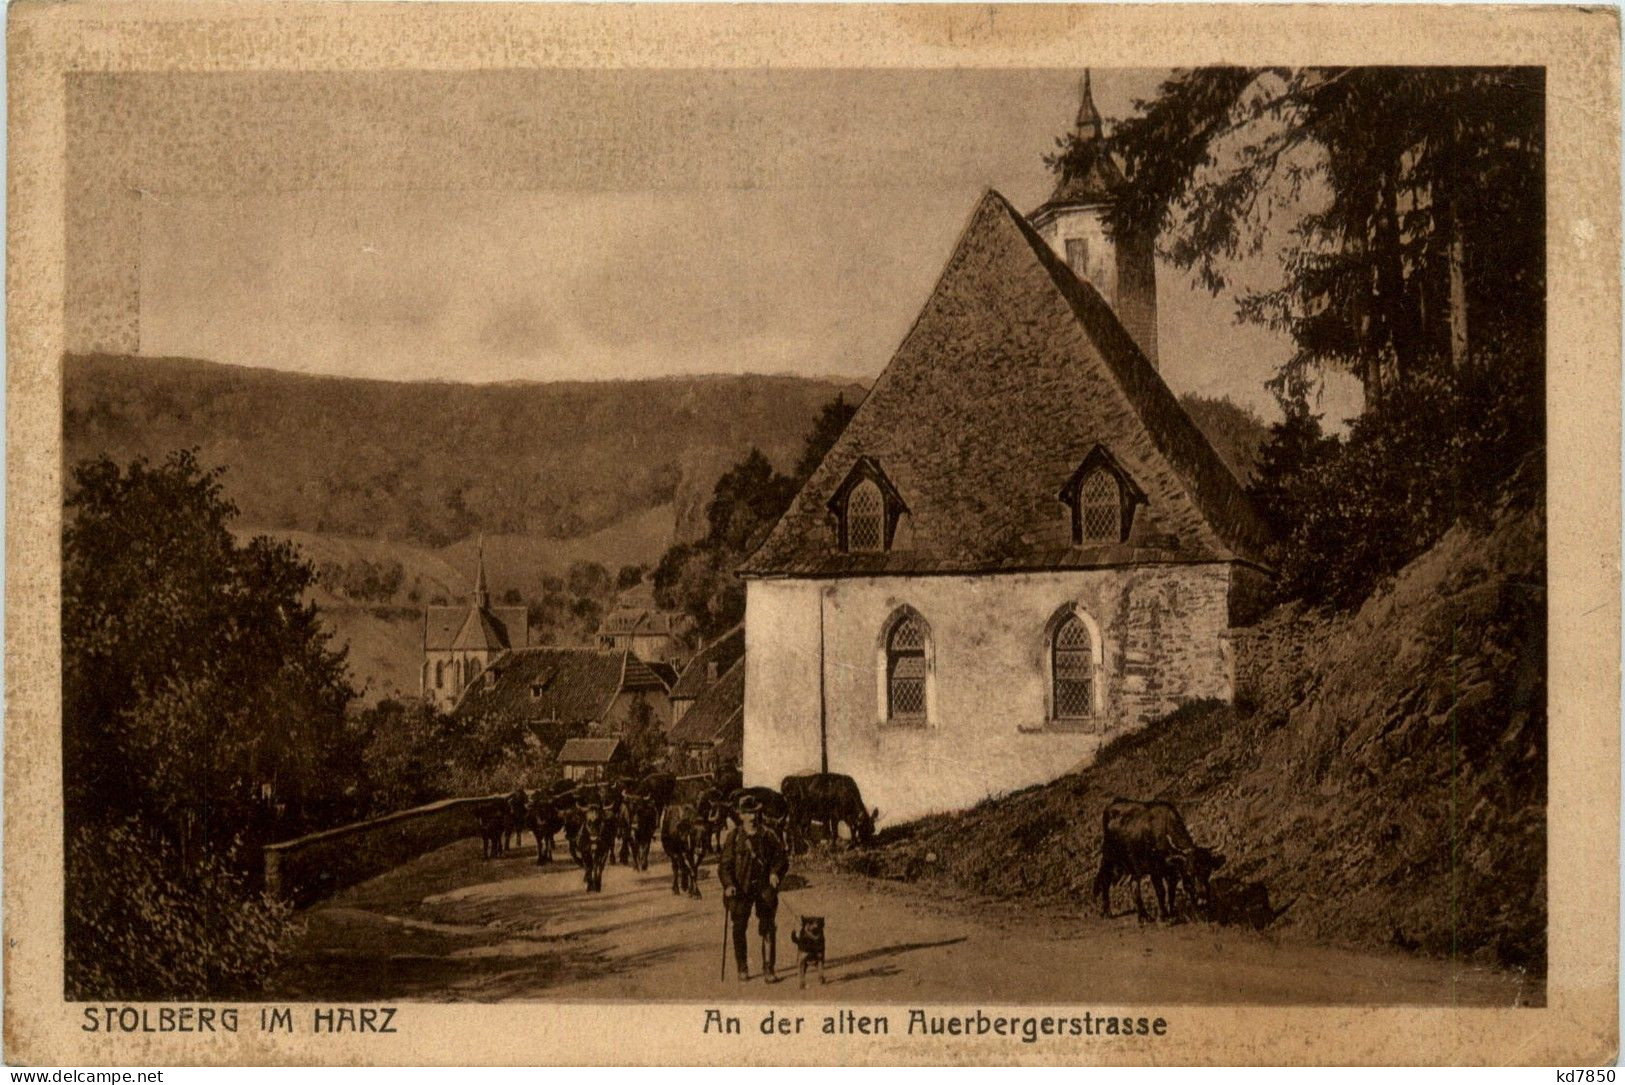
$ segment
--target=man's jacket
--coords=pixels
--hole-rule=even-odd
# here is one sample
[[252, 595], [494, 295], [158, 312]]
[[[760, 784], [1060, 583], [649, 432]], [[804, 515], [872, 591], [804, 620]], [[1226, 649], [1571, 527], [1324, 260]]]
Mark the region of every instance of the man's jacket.
[[744, 896], [759, 896], [773, 890], [771, 876], [783, 877], [789, 869], [789, 858], [783, 843], [773, 831], [764, 827], [753, 835], [747, 835], [741, 827], [734, 830], [724, 841], [719, 857], [718, 876], [723, 888], [735, 888]]

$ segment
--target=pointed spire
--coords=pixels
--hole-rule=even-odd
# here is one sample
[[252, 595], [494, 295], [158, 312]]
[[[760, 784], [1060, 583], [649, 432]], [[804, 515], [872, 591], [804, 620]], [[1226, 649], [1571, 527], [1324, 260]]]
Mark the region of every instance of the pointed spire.
[[1101, 139], [1103, 135], [1103, 121], [1092, 99], [1091, 76], [1090, 69], [1085, 68], [1081, 82], [1080, 105], [1076, 120], [1076, 133], [1079, 139]]
[[483, 559], [483, 532], [478, 536], [477, 549], [477, 571], [474, 592], [473, 605], [482, 610], [489, 609], [489, 594], [487, 588]]

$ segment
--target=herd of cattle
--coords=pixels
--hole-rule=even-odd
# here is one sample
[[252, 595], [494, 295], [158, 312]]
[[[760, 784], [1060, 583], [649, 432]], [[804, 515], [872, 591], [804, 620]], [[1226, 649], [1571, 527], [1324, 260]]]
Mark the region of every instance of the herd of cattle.
[[507, 796], [486, 801], [476, 808], [484, 858], [496, 858], [521, 845], [527, 832], [535, 837], [538, 866], [552, 862], [556, 837], [562, 831], [571, 859], [581, 866], [587, 891], [601, 891], [603, 871], [611, 861], [647, 871], [651, 846], [657, 831], [673, 872], [673, 892], [699, 896], [698, 869], [706, 855], [719, 851], [724, 834], [736, 823], [739, 801], [748, 795], [760, 802], [764, 824], [780, 835], [792, 852], [804, 851], [817, 834], [827, 833], [833, 845], [843, 823], [854, 841], [865, 844], [872, 838], [878, 810], [866, 810], [857, 784], [847, 775], [828, 773], [786, 777], [779, 789], [743, 786], [737, 771], [684, 781], [688, 797], [679, 796], [679, 780], [671, 774], [657, 771], [639, 779], [589, 783], [561, 780], [548, 789], [518, 790]]
[[[562, 831], [571, 859], [581, 867], [587, 891], [602, 891], [603, 872], [610, 861], [647, 871], [652, 843], [657, 832], [672, 869], [672, 892], [699, 897], [699, 866], [706, 856], [720, 851], [723, 836], [736, 824], [739, 801], [748, 795], [758, 800], [765, 826], [780, 835], [793, 855], [826, 833], [833, 848], [844, 823], [854, 843], [870, 843], [880, 811], [865, 807], [858, 785], [849, 775], [821, 773], [785, 777], [779, 789], [744, 786], [737, 772], [684, 780], [681, 796], [677, 777], [660, 771], [636, 780], [593, 783], [558, 781], [552, 787], [490, 800], [476, 808], [485, 858], [495, 858], [520, 845], [527, 831], [535, 837], [538, 866], [553, 861], [555, 839]], [[1092, 889], [1109, 917], [1112, 890], [1127, 878], [1132, 884], [1136, 912], [1142, 920], [1150, 919], [1141, 888], [1150, 880], [1160, 920], [1179, 914], [1178, 895], [1184, 893], [1189, 914], [1224, 922], [1236, 904], [1236, 892], [1215, 894], [1213, 874], [1224, 865], [1225, 856], [1194, 842], [1178, 810], [1169, 802], [1116, 799], [1102, 812], [1101, 861]]]

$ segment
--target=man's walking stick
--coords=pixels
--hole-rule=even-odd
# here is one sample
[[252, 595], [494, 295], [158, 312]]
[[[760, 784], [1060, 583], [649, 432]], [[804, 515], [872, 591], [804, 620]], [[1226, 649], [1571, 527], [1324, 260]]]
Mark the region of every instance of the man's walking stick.
[[719, 980], [725, 983], [726, 977], [726, 963], [728, 946], [729, 924], [728, 898], [724, 894], [723, 899], [723, 908], [722, 947]]

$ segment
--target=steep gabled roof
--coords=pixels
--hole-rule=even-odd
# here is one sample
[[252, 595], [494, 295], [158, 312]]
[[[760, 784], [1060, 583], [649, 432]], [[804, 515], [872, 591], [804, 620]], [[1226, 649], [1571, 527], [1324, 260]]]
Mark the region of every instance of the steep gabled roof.
[[741, 656], [720, 679], [703, 692], [668, 734], [668, 742], [677, 745], [706, 743], [716, 741], [733, 717], [742, 711], [745, 686], [745, 666]]
[[424, 650], [461, 650], [457, 641], [474, 614], [482, 614], [501, 629], [501, 648], [521, 648], [528, 645], [528, 620], [526, 608], [522, 606], [502, 606], [486, 608], [482, 611], [470, 605], [432, 605], [425, 609]]
[[[740, 570], [746, 576], [878, 575], [1093, 567], [1141, 562], [1260, 561], [1265, 533], [1239, 484], [1097, 292], [1076, 277], [1003, 197], [990, 190], [979, 203], [919, 317], [850, 423], [760, 548]], [[1069, 511], [1058, 497], [1068, 480], [1097, 445], [1106, 450], [1147, 497], [1125, 542], [1072, 545]], [[843, 553], [826, 504], [862, 456], [876, 461], [909, 506], [891, 550], [880, 553]]]
[[506, 631], [488, 611], [471, 608], [462, 627], [451, 645], [452, 650], [487, 651], [501, 651], [510, 648]]
[[719, 678], [744, 654], [744, 631], [742, 625], [737, 625], [702, 649], [682, 672], [670, 695], [673, 700], [695, 699], [715, 680], [710, 675], [710, 664], [716, 664], [716, 673]]
[[491, 662], [464, 694], [455, 711], [459, 717], [495, 713], [528, 720], [558, 720], [565, 723], [595, 723], [602, 719], [622, 687], [626, 653], [580, 648], [530, 648], [503, 653]]

